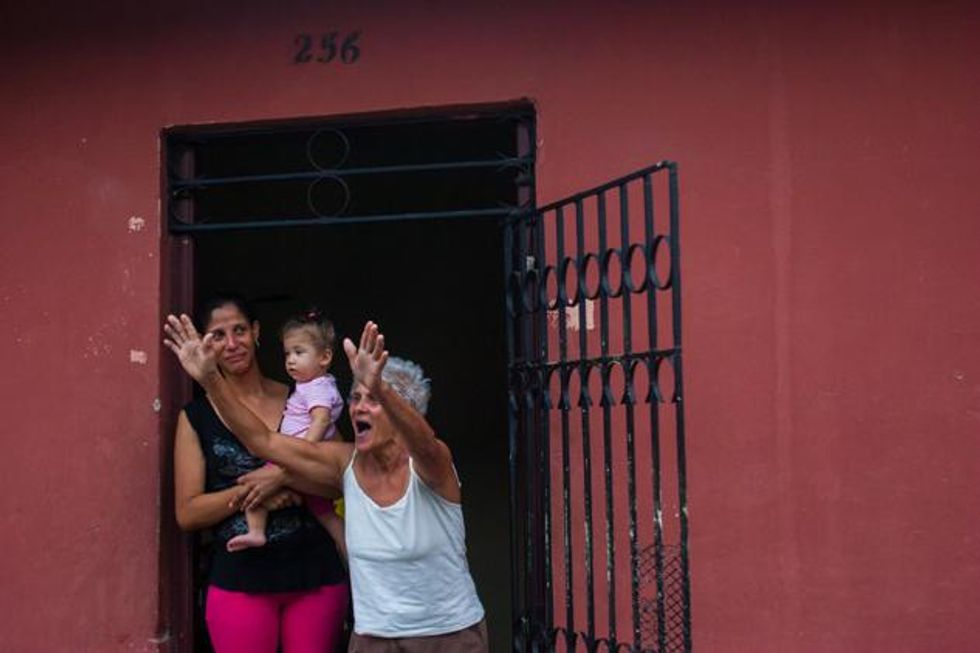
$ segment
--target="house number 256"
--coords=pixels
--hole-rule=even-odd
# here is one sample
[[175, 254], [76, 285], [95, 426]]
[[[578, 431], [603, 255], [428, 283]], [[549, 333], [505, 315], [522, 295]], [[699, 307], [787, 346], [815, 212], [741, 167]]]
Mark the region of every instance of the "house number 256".
[[360, 48], [358, 43], [361, 33], [360, 31], [354, 31], [342, 36], [340, 32], [333, 31], [317, 35], [305, 33], [298, 34], [294, 40], [296, 48], [293, 59], [294, 63], [303, 64], [312, 62], [327, 63], [338, 61], [344, 64], [353, 64], [360, 58]]

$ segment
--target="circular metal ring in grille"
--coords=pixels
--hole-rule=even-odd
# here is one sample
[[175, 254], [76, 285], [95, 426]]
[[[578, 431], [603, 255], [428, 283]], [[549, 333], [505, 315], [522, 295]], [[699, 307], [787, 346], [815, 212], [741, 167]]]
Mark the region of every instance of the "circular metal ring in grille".
[[537, 269], [530, 269], [525, 273], [521, 298], [523, 306], [527, 312], [533, 313], [538, 311], [540, 306], [539, 277]]
[[[577, 305], [580, 299], [581, 291], [579, 280], [578, 267], [574, 258], [567, 257], [562, 260], [559, 270], [559, 297], [562, 303], [567, 306], [572, 306]], [[568, 292], [571, 288], [572, 292]]]
[[[670, 237], [662, 234], [657, 236], [648, 245], [648, 251], [647, 255], [648, 263], [648, 277], [651, 283], [659, 290], [666, 290], [670, 288], [672, 284], [673, 272], [673, 263], [670, 246]], [[661, 280], [660, 275], [657, 270], [658, 256], [662, 256], [665, 247], [666, 249], [666, 259], [668, 268], [665, 279]]]
[[588, 253], [582, 259], [581, 267], [579, 270], [579, 283], [580, 287], [579, 294], [584, 295], [586, 299], [594, 300], [599, 298], [602, 288], [600, 280], [602, 273], [598, 257], [592, 253]]
[[[623, 290], [624, 278], [623, 259], [619, 249], [611, 248], [606, 250], [602, 257], [602, 285], [603, 293], [608, 297], [615, 298], [620, 296]], [[614, 277], [617, 282], [615, 287], [611, 284]]]
[[[351, 151], [349, 139], [344, 133], [336, 129], [319, 129], [311, 135], [306, 144], [306, 154], [311, 165], [318, 170], [324, 171], [338, 169], [346, 163]], [[322, 158], [322, 154], [336, 152], [336, 157], [325, 164]]]
[[[649, 260], [644, 245], [639, 243], [629, 245], [627, 257], [626, 285], [630, 292], [635, 293], [643, 292], [647, 289], [649, 274]], [[640, 285], [635, 282], [638, 275], [641, 280]], [[635, 269], [639, 274], [633, 275]]]
[[307, 203], [310, 210], [317, 217], [326, 218], [339, 217], [345, 213], [350, 203], [351, 195], [348, 185], [342, 178], [332, 175], [326, 175], [313, 181], [309, 186], [307, 192]]
[[540, 285], [540, 303], [548, 310], [556, 310], [562, 307], [560, 303], [561, 301], [560, 285], [557, 271], [555, 267], [551, 265], [547, 265], [543, 271], [543, 281]]

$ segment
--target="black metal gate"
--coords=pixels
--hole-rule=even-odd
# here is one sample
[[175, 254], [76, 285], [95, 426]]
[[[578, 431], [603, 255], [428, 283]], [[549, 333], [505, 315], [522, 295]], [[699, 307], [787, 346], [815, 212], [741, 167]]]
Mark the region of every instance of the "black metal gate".
[[513, 219], [505, 226], [510, 392], [510, 455], [515, 651], [691, 651], [691, 630], [682, 374], [678, 185], [677, 164], [665, 161]]

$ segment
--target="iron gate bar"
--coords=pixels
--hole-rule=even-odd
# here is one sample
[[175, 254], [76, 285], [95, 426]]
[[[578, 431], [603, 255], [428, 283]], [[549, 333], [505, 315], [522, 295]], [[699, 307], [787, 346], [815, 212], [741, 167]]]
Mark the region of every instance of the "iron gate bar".
[[[608, 604], [607, 617], [609, 629], [608, 644], [614, 649], [616, 645], [616, 592], [614, 527], [615, 529], [612, 468], [612, 402], [609, 394], [608, 379], [601, 376], [601, 398], [600, 403], [602, 415], [603, 475], [606, 504], [605, 509], [606, 571]], [[600, 351], [603, 359], [609, 359], [609, 312], [608, 297], [601, 290], [601, 284], [597, 285], [600, 313]], [[602, 190], [597, 193], [598, 228], [599, 242], [598, 250], [603, 253], [607, 248], [606, 190]], [[580, 282], [588, 299], [587, 263], [583, 260], [579, 268]], [[624, 323], [624, 329], [629, 327]]]
[[[596, 639], [595, 618], [593, 518], [592, 506], [591, 431], [590, 419], [591, 401], [588, 391], [588, 383], [587, 366], [582, 362], [579, 367], [580, 389], [579, 407], [581, 407], [583, 460], [586, 554], [588, 618], [587, 622], [586, 643], [587, 647], [593, 646]], [[584, 258], [585, 244], [584, 210], [583, 197], [575, 198], [576, 216], [576, 260], [580, 261]], [[587, 358], [588, 344], [586, 327], [587, 321], [585, 302], [579, 295], [576, 299], [578, 305], [579, 321], [579, 356], [583, 361]]]
[[[548, 400], [549, 395], [543, 375], [537, 375], [542, 410], [534, 411], [539, 431], [538, 464], [538, 477], [542, 482], [542, 500], [541, 512], [543, 519], [542, 531], [544, 543], [541, 560], [544, 572], [543, 615], [542, 623], [544, 636], [551, 637], [553, 622], [553, 581], [551, 535], [552, 512], [551, 497], [550, 424]], [[537, 272], [538, 268], [545, 260], [545, 245], [544, 222], [536, 219], [533, 224], [535, 265], [534, 271], [538, 286], [542, 277]], [[549, 344], [546, 311], [540, 310], [541, 318], [534, 321], [536, 331], [535, 336], [539, 349], [539, 359], [543, 361], [549, 360]], [[540, 293], [536, 293], [534, 297], [540, 309]]]
[[174, 195], [185, 190], [254, 182], [279, 181], [295, 181], [312, 180], [324, 177], [337, 177], [410, 172], [442, 171], [447, 170], [488, 168], [524, 167], [533, 164], [533, 159], [526, 157], [509, 157], [495, 159], [425, 164], [411, 164], [345, 169], [319, 169], [315, 171], [290, 173], [221, 177], [209, 178], [205, 177], [171, 181], [170, 186]]
[[[636, 507], [636, 474], [634, 433], [635, 427], [632, 396], [632, 378], [625, 385], [625, 394], [621, 401], [625, 408], [627, 463], [627, 481], [629, 524], [630, 566], [630, 584], [633, 625], [633, 643], [641, 643], [639, 599], [638, 553]], [[621, 279], [621, 293], [623, 308], [624, 340], [624, 353], [632, 353], [632, 339], [631, 335], [632, 315], [631, 305], [633, 293], [624, 288], [625, 282]], [[626, 183], [619, 185], [621, 250], [628, 251], [629, 235], [629, 207]]]
[[[542, 650], [547, 630], [546, 595], [549, 578], [546, 543], [546, 530], [542, 525], [541, 517], [547, 518], [547, 507], [542, 499], [546, 492], [547, 479], [543, 475], [544, 461], [542, 457], [542, 430], [539, 406], [540, 396], [535, 395], [541, 388], [534, 383], [535, 375], [528, 375], [524, 384], [525, 390], [523, 400], [525, 432], [532, 435], [525, 442], [525, 460], [528, 483], [534, 488], [525, 502], [526, 576], [528, 602], [525, 607], [527, 635], [532, 651]], [[540, 223], [529, 216], [523, 221], [528, 228], [521, 230], [519, 241], [520, 263], [525, 276], [533, 272], [538, 251], [537, 246], [539, 241], [537, 228]], [[546, 360], [542, 347], [539, 326], [529, 313], [524, 312], [529, 316], [521, 322], [524, 346], [534, 360]], [[523, 310], [525, 300], [522, 296], [521, 305]]]
[[[517, 385], [511, 381], [508, 390], [508, 424], [509, 512], [511, 528], [510, 546], [511, 586], [511, 600], [512, 612], [515, 616], [521, 614], [520, 573], [520, 555], [517, 532], [519, 509], [518, 504], [517, 461], [518, 444], [517, 440], [519, 405], [514, 389]], [[503, 223], [504, 239], [503, 269], [505, 284], [509, 283], [510, 270], [514, 264], [514, 241], [515, 221], [508, 220]], [[516, 349], [514, 329], [509, 327], [505, 331], [505, 344], [508, 360], [514, 360]], [[519, 619], [512, 619], [513, 652], [520, 652], [521, 634], [524, 625]], [[511, 292], [505, 292], [505, 301], [509, 318], [517, 315]], [[508, 326], [512, 324], [512, 319], [507, 319]]]
[[[685, 580], [689, 578], [688, 521], [686, 491], [686, 455], [683, 402], [683, 396], [681, 306], [681, 295], [679, 213], [679, 185], [677, 165], [672, 163], [669, 168], [670, 232], [672, 318], [674, 344], [678, 352], [673, 356], [674, 378], [674, 400], [678, 407], [674, 412], [677, 438], [678, 491], [680, 530], [680, 551], [682, 571]], [[683, 582], [682, 587], [682, 624], [685, 651], [692, 650], [691, 623], [690, 587], [688, 582]]]
[[[664, 580], [663, 539], [660, 439], [660, 401], [650, 400], [651, 458], [654, 540], [655, 576], [656, 587], [657, 651], [666, 651], [665, 595]], [[652, 242], [656, 238], [652, 181], [651, 174], [645, 174], [643, 178], [644, 219], [646, 242]], [[651, 289], [646, 292], [647, 303], [648, 341], [651, 348], [656, 350], [659, 343], [659, 327], [657, 319], [657, 297], [656, 288]], [[648, 273], [643, 278], [647, 285], [653, 283]], [[651, 252], [650, 261], [654, 260]]]
[[258, 229], [374, 223], [402, 220], [450, 219], [471, 218], [507, 218], [522, 217], [529, 214], [529, 209], [511, 208], [419, 212], [360, 216], [313, 218], [268, 219], [244, 222], [196, 223], [188, 223], [172, 218], [169, 224], [170, 231], [174, 234], [219, 231], [229, 231], [245, 229]]
[[[563, 490], [562, 494], [563, 516], [563, 542], [566, 554], [564, 558], [566, 625], [564, 632], [566, 648], [575, 649], [576, 635], [573, 626], [574, 622], [574, 571], [571, 563], [573, 554], [571, 507], [570, 487], [571, 483], [571, 473], [569, 403], [567, 384], [569, 373], [562, 369], [559, 373], [560, 398], [559, 402], [562, 436], [562, 468]], [[557, 291], [553, 309], [557, 312], [558, 330], [559, 360], [563, 366], [568, 361], [568, 340], [566, 330], [566, 303]], [[564, 208], [560, 206], [556, 210], [555, 229], [557, 260], [564, 260]], [[545, 309], [549, 308], [547, 300], [547, 278], [543, 282], [543, 291], [542, 296], [545, 300]], [[556, 286], [565, 282], [555, 272]]]
[[[532, 632], [533, 625], [541, 623], [541, 613], [534, 608], [540, 603], [535, 580], [541, 577], [535, 566], [536, 556], [539, 552], [534, 523], [536, 492], [521, 493], [515, 483], [523, 446], [525, 486], [535, 482], [533, 447], [533, 404], [529, 406], [527, 393], [522, 391], [519, 396], [515, 396], [515, 388], [525, 389], [518, 373], [512, 372], [511, 394], [510, 445], [510, 461], [512, 481], [511, 507], [512, 541], [513, 634], [515, 651], [525, 651], [527, 643], [537, 641]], [[514, 213], [504, 224], [511, 237], [505, 242], [505, 283], [509, 283], [512, 269], [519, 279], [527, 272], [533, 212]], [[507, 338], [512, 361], [517, 351], [527, 352], [533, 358], [535, 352], [530, 321], [521, 317], [523, 313], [523, 296], [515, 302], [508, 291], [507, 295], [509, 312], [519, 323], [515, 329], [515, 320], [508, 320]], [[520, 121], [517, 130], [517, 146], [519, 154], [533, 157], [537, 141], [533, 121]], [[528, 173], [526, 183], [519, 188], [518, 203], [534, 204], [534, 175]], [[518, 516], [522, 500], [525, 513], [523, 517], [523, 552], [518, 551]], [[517, 437], [518, 429], [532, 436], [521, 441]], [[523, 553], [523, 578], [521, 574], [520, 553]]]
[[[536, 529], [533, 544], [537, 569], [544, 582], [534, 585], [537, 591], [534, 603], [534, 622], [536, 627], [532, 636], [539, 650], [546, 650], [551, 621], [551, 588], [552, 580], [550, 539], [550, 462], [547, 458], [548, 452], [548, 424], [545, 394], [542, 390], [542, 375], [534, 374], [531, 379], [529, 414], [533, 428], [534, 478], [540, 489], [535, 495], [531, 519]], [[529, 323], [532, 341], [539, 360], [547, 360], [547, 344], [546, 321], [542, 319], [531, 319]], [[532, 224], [530, 247], [532, 257], [529, 261], [530, 273], [536, 274], [536, 265], [543, 253], [541, 234], [541, 220], [534, 220]]]
[[[535, 557], [533, 529], [533, 504], [535, 493], [530, 491], [524, 502], [524, 561], [525, 565], [524, 576], [525, 589], [524, 593], [525, 601], [522, 628], [526, 632], [525, 640], [530, 640], [530, 628], [536, 621], [532, 612], [537, 589], [533, 586]], [[523, 433], [532, 435], [522, 442], [524, 449], [525, 484], [530, 487], [534, 481], [534, 458], [532, 448], [534, 432], [528, 395], [525, 381], [523, 385], [524, 391], [520, 399], [521, 413], [523, 424]], [[528, 229], [523, 228], [518, 231], [518, 265], [522, 271], [526, 273], [528, 250]], [[534, 356], [534, 350], [530, 343], [529, 320], [522, 320], [519, 335], [522, 348]]]

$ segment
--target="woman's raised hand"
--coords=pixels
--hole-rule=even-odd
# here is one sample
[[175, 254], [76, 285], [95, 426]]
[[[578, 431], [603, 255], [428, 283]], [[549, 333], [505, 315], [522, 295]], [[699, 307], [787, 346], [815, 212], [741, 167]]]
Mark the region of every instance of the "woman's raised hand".
[[370, 391], [376, 391], [381, 380], [381, 373], [388, 359], [388, 353], [384, 348], [384, 336], [379, 331], [378, 325], [368, 320], [362, 332], [358, 347], [347, 337], [344, 341], [344, 350], [347, 356], [354, 379], [362, 384]]
[[164, 340], [164, 344], [177, 356], [180, 363], [187, 373], [200, 383], [209, 375], [217, 374], [217, 358], [220, 348], [213, 343], [212, 334], [206, 334], [202, 340], [191, 320], [186, 314], [182, 314], [179, 318], [171, 314], [167, 318], [163, 328], [167, 336]]

